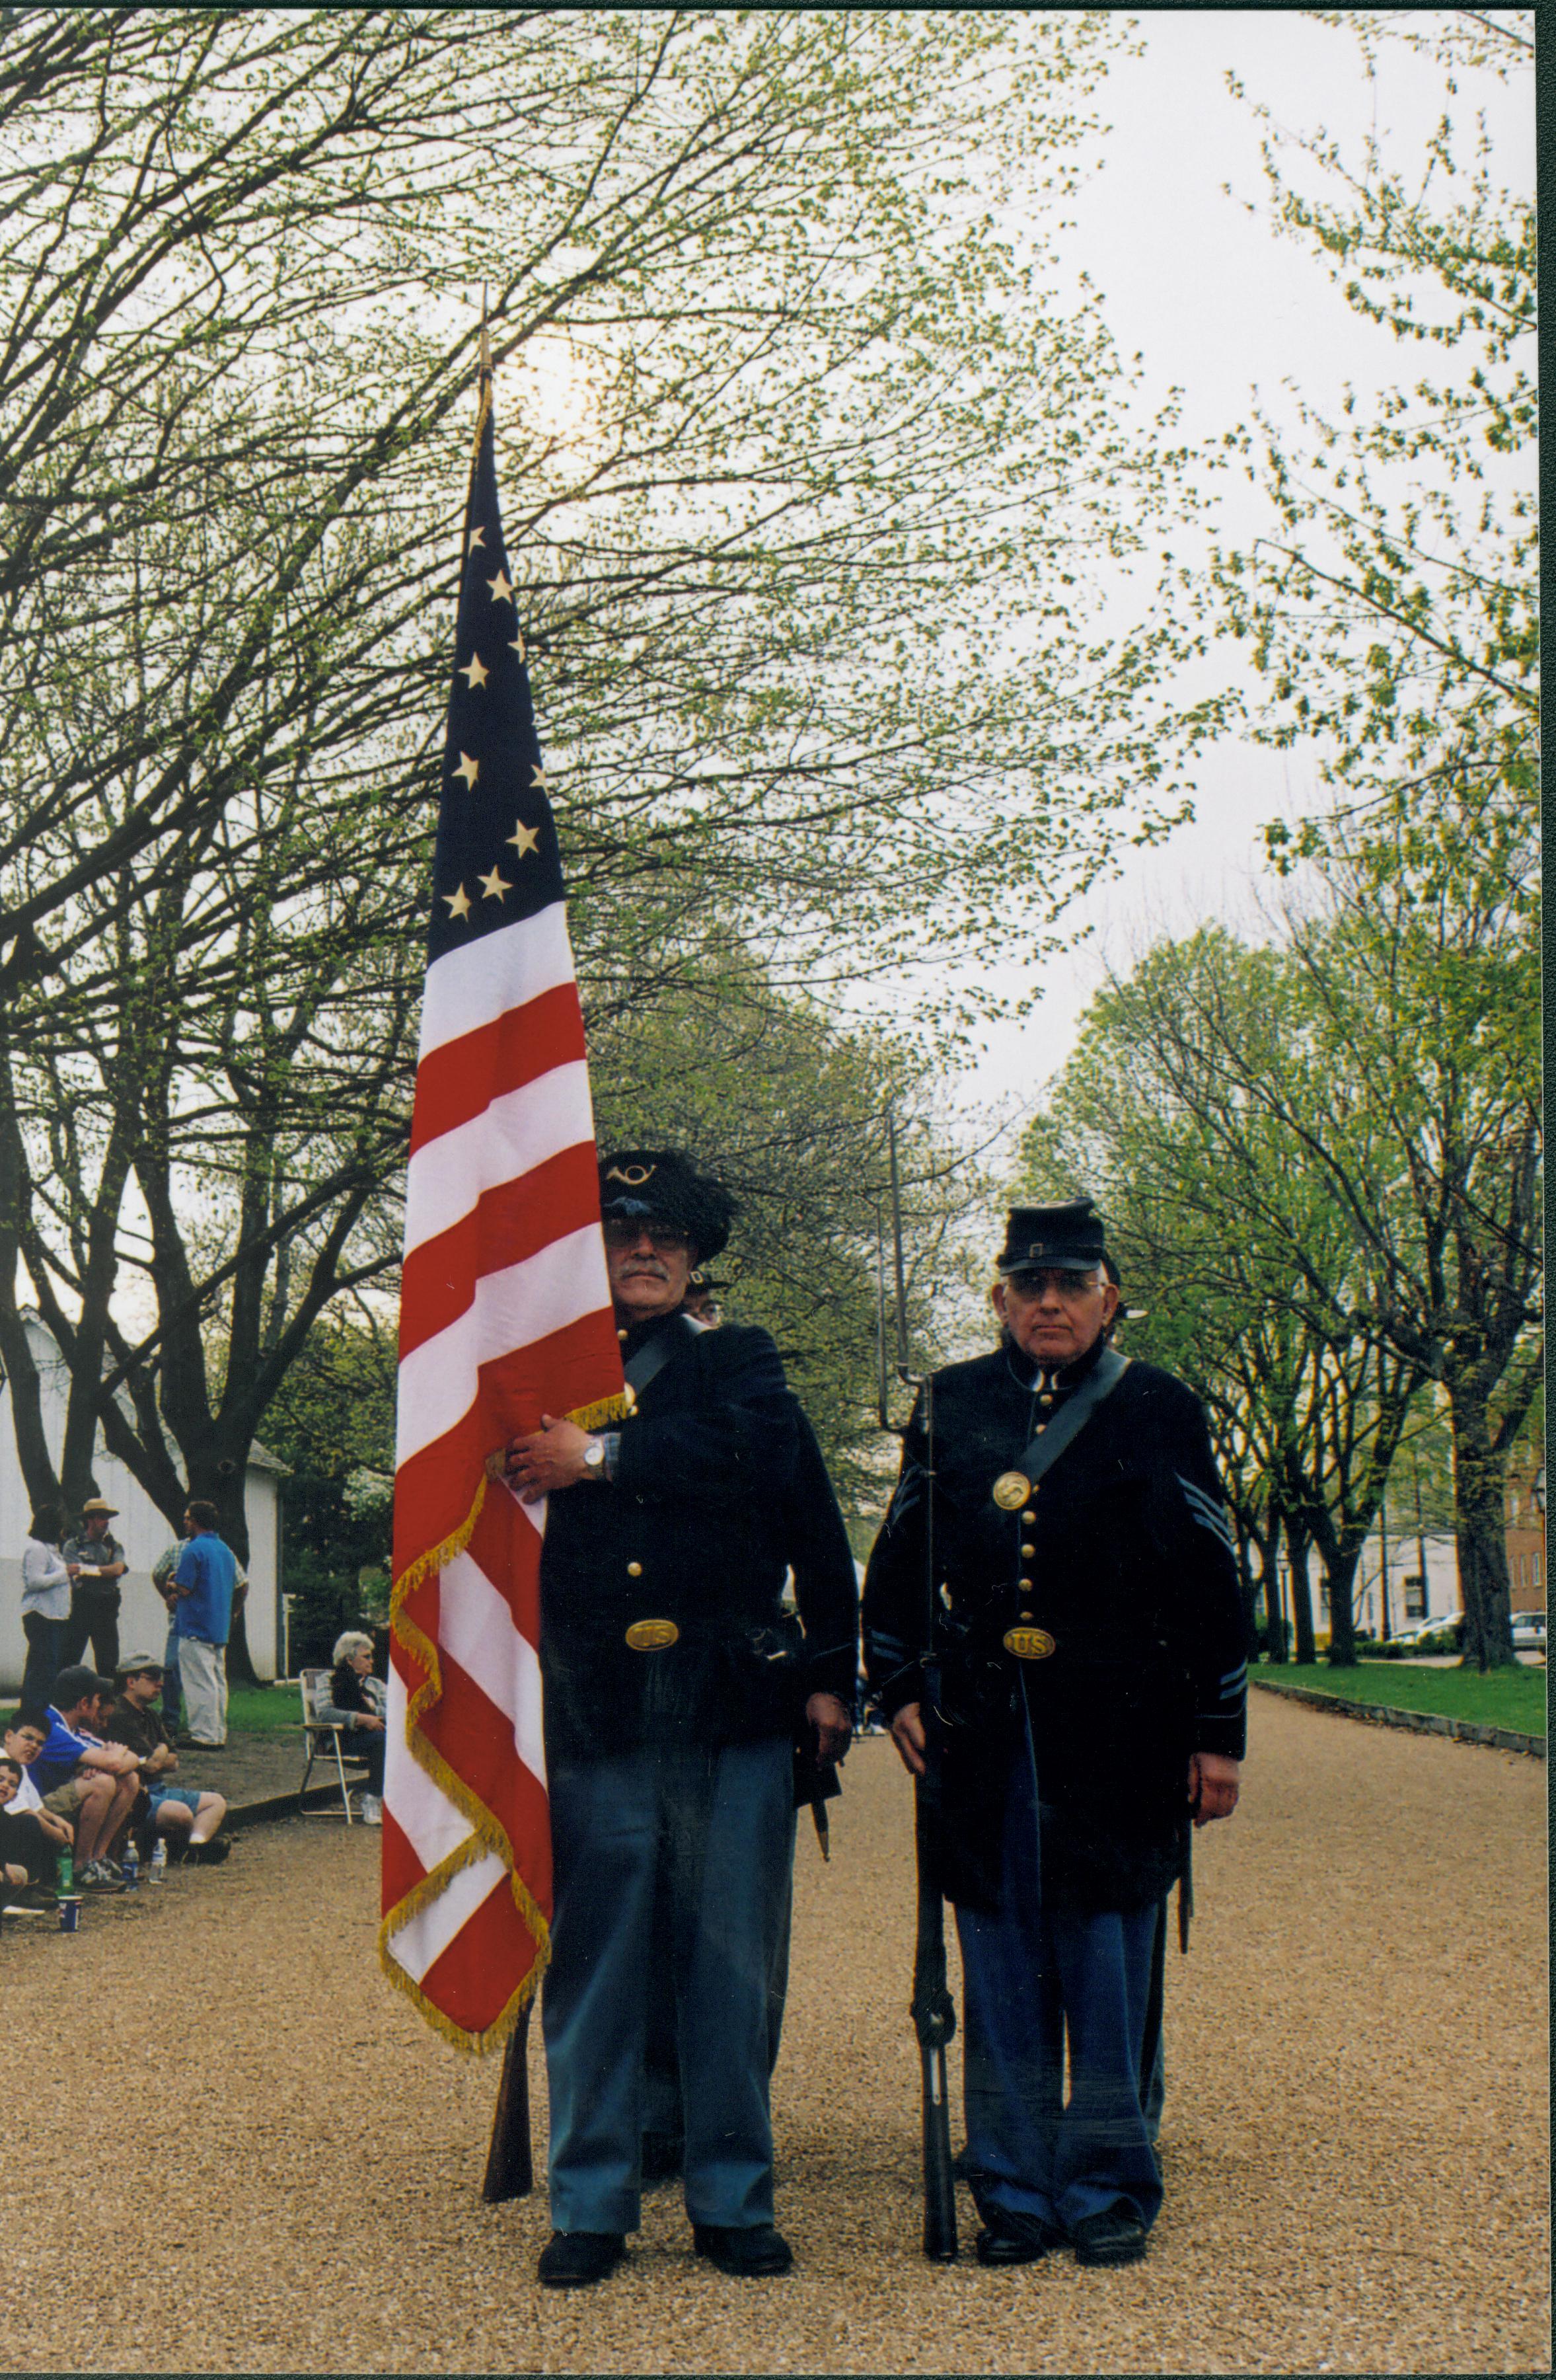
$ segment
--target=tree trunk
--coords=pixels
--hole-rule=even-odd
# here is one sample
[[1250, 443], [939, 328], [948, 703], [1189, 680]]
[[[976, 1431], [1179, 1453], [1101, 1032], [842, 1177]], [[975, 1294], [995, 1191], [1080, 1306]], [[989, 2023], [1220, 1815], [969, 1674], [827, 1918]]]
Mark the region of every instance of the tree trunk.
[[1325, 1579], [1329, 1596], [1331, 1624], [1331, 1639], [1327, 1658], [1330, 1666], [1349, 1668], [1357, 1665], [1354, 1617], [1354, 1585], [1360, 1547], [1346, 1553], [1342, 1549], [1332, 1561], [1325, 1561]]
[[1483, 1673], [1492, 1667], [1516, 1663], [1511, 1631], [1511, 1589], [1505, 1542], [1505, 1478], [1507, 1450], [1495, 1434], [1485, 1397], [1474, 1382], [1449, 1379], [1447, 1386], [1453, 1453], [1456, 1545], [1462, 1604], [1465, 1614], [1464, 1662]]
[[1299, 1665], [1312, 1665], [1317, 1661], [1310, 1590], [1308, 1574], [1308, 1556], [1311, 1539], [1299, 1522], [1288, 1517], [1285, 1524], [1290, 1571], [1296, 1659]]

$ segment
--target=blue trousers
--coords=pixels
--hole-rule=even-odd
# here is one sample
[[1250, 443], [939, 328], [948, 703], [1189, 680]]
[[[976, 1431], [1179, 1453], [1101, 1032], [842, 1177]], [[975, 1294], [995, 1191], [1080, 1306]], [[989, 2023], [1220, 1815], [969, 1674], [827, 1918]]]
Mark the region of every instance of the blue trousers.
[[786, 1737], [714, 1749], [664, 1750], [553, 1765], [549, 1781], [555, 1888], [551, 1953], [541, 2001], [550, 2108], [550, 2218], [557, 2230], [632, 2231], [638, 2227], [645, 2044], [654, 1968], [656, 1900], [665, 1895], [685, 2137], [684, 2182], [687, 2212], [693, 2223], [742, 2228], [773, 2220], [772, 2142], [769, 2111], [769, 1994], [790, 1890], [794, 1840], [791, 1745]]
[[968, 2141], [963, 2165], [980, 2203], [1028, 2214], [1064, 2228], [1122, 2200], [1148, 2228], [1160, 2209], [1162, 2187], [1141, 2096], [1148, 2007], [1162, 1903], [1134, 1912], [1089, 1914], [1044, 1902], [1042, 1890], [1035, 1788], [1030, 1753], [1023, 1743], [1014, 1765], [1007, 1805], [1000, 1915], [958, 1908], [964, 1975], [964, 2089]]

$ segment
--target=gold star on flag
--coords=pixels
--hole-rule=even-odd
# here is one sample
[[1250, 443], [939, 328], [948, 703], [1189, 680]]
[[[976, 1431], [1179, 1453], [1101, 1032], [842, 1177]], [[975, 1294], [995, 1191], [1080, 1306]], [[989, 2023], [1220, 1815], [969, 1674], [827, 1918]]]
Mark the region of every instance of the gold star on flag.
[[501, 899], [513, 886], [501, 878], [495, 865], [489, 874], [478, 877], [478, 880], [483, 886], [485, 897]]
[[501, 569], [496, 577], [488, 583], [492, 592], [492, 601], [512, 601], [513, 597], [513, 588], [507, 578], [505, 571]]
[[455, 673], [465, 676], [472, 690], [485, 685], [490, 674], [477, 656], [473, 656], [472, 661]]
[[548, 785], [549, 780], [544, 767], [538, 763], [534, 765], [532, 782], [535, 788], [542, 788]]
[[521, 858], [533, 852], [538, 852], [539, 829], [525, 826], [522, 820], [517, 823], [515, 832], [505, 840], [516, 848]]
[[477, 779], [479, 763], [462, 750], [460, 754], [460, 765], [452, 771], [452, 775], [464, 779], [467, 788], [473, 788]]
[[484, 545], [484, 527], [476, 527], [471, 533], [468, 540], [467, 552], [472, 552], [476, 548]]
[[526, 660], [526, 650], [522, 630], [512, 642], [509, 649], [515, 651], [522, 662]]
[[472, 905], [464, 892], [461, 884], [453, 895], [441, 896], [454, 917], [464, 919], [470, 912]]

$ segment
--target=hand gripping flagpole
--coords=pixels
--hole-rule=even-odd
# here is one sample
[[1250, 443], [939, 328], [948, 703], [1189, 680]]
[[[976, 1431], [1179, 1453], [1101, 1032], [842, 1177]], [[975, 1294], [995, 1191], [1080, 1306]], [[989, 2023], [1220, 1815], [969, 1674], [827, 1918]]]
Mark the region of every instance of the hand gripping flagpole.
[[[958, 2255], [958, 2228], [949, 2124], [946, 2047], [955, 2034], [956, 2015], [947, 1984], [944, 1918], [935, 1840], [942, 1795], [933, 1652], [937, 1590], [934, 1530], [935, 1475], [934, 1382], [932, 1373], [916, 1374], [911, 1367], [899, 1178], [895, 1123], [888, 1110], [887, 1117], [895, 1266], [897, 1372], [899, 1382], [922, 1393], [925, 1444], [925, 1557], [923, 1642], [925, 1774], [914, 1781], [917, 1907], [911, 2015], [920, 2051], [922, 2078], [922, 2142], [924, 2184], [923, 2254], [934, 2261], [953, 2262]], [[884, 1269], [877, 1212], [877, 1347], [879, 1411], [883, 1427], [888, 1427]]]

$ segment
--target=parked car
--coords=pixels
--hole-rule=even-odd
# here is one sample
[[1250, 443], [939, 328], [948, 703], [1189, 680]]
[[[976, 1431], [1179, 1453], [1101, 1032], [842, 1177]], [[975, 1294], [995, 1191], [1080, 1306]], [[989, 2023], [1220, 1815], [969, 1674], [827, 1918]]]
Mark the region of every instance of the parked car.
[[1402, 1648], [1417, 1652], [1451, 1651], [1457, 1649], [1465, 1614], [1461, 1610], [1421, 1619], [1399, 1633], [1391, 1641]]
[[1512, 1634], [1514, 1650], [1544, 1651], [1546, 1647], [1546, 1622], [1544, 1615], [1537, 1613], [1514, 1613], [1512, 1619]]

